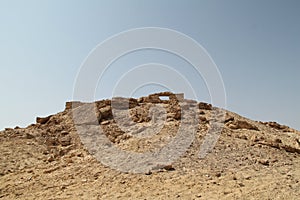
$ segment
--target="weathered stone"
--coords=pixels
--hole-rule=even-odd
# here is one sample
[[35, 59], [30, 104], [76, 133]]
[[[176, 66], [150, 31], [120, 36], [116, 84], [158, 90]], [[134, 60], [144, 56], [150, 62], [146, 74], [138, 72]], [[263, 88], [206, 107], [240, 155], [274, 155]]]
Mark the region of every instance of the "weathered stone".
[[36, 118], [36, 122], [40, 124], [45, 124], [49, 121], [52, 116], [51, 114], [50, 116], [44, 117], [38, 117]]
[[145, 122], [149, 122], [151, 119], [149, 115], [149, 108], [147, 107], [139, 107], [132, 109], [130, 113], [131, 117], [133, 121], [138, 123]]
[[208, 121], [206, 117], [204, 116], [200, 116], [199, 118], [201, 122], [207, 122]]
[[94, 102], [96, 103], [96, 107], [99, 109], [100, 109], [107, 106], [111, 106], [111, 100], [105, 99], [107, 100], [102, 100]]
[[148, 98], [147, 102], [152, 103], [162, 103], [163, 102], [159, 97], [159, 95], [155, 94], [151, 95], [149, 95]]
[[69, 146], [71, 143], [71, 137], [68, 135], [65, 136], [60, 138], [59, 139], [59, 143], [63, 146]]
[[259, 131], [259, 129], [254, 125], [247, 122], [248, 121], [237, 120], [230, 124], [229, 125], [228, 127], [232, 129], [243, 129], [254, 130]]
[[284, 125], [282, 125], [276, 122], [267, 122], [266, 124], [270, 127], [271, 127], [278, 130], [284, 130], [288, 131], [289, 129], [289, 127]]
[[199, 105], [199, 109], [208, 110], [212, 110], [212, 105], [207, 103], [201, 102], [197, 105]]
[[62, 131], [61, 134], [63, 136], [68, 135], [70, 133], [67, 131]]
[[269, 164], [270, 164], [268, 159], [261, 159], [257, 161], [259, 162], [257, 163], [263, 164], [261, 165], [269, 166]]
[[100, 109], [99, 108], [100, 116], [100, 121], [103, 121], [109, 119], [113, 117], [111, 106], [108, 106], [104, 107]]
[[73, 119], [75, 123], [75, 124], [79, 125], [83, 124], [94, 125], [99, 125], [99, 121], [101, 116], [99, 111], [97, 110], [96, 105], [97, 104], [91, 103], [86, 103], [88, 104], [83, 104], [83, 105], [74, 109], [73, 110]]
[[83, 104], [82, 102], [78, 101], [72, 101], [70, 102], [66, 102], [65, 106], [65, 110], [68, 110], [73, 109]]
[[128, 98], [118, 97], [114, 97], [111, 102], [111, 107], [112, 105], [113, 109], [118, 109], [122, 110], [127, 109], [131, 109], [137, 106], [138, 106], [138, 102], [137, 100], [133, 98], [129, 98], [128, 100]]
[[58, 143], [56, 138], [52, 137], [48, 137], [48, 139], [47, 137], [44, 143], [48, 146], [56, 146]]
[[33, 139], [34, 137], [35, 136], [29, 133], [26, 133], [26, 139]]
[[179, 120], [181, 119], [181, 108], [178, 103], [177, 103], [173, 102], [175, 103], [170, 104], [169, 109], [169, 113], [172, 113], [174, 117], [174, 119]]
[[224, 121], [224, 123], [228, 123], [229, 122], [234, 121], [234, 117], [228, 114], [226, 114]]
[[[169, 92], [162, 92], [158, 93], [152, 94], [147, 97], [140, 98], [138, 101], [140, 103], [168, 103], [169, 101], [173, 101], [180, 102], [184, 100], [184, 94], [182, 93], [176, 94]], [[159, 97], [168, 97], [168, 100], [163, 100]]]
[[111, 122], [107, 120], [106, 121], [102, 121], [101, 124], [102, 125], [107, 125]]

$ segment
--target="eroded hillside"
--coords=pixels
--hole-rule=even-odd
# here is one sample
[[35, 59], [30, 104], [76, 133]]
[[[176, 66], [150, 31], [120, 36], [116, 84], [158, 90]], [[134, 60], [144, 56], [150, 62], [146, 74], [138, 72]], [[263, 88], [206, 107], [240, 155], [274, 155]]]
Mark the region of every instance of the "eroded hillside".
[[[275, 122], [259, 122], [248, 119], [231, 112], [214, 107], [209, 104], [184, 99], [182, 94], [177, 95], [166, 92], [135, 99], [115, 98], [111, 100], [103, 100], [93, 103], [67, 102], [65, 110], [57, 114], [37, 119], [37, 123], [24, 128], [17, 127], [13, 129], [8, 128], [0, 132], [0, 149], [2, 154], [0, 162], [0, 198], [5, 199], [300, 199], [300, 132]], [[180, 142], [186, 139], [176, 139], [179, 132], [182, 132], [182, 137], [189, 137], [190, 132], [194, 134], [192, 143], [183, 143], [167, 153], [174, 153], [187, 144], [188, 147], [180, 157], [171, 162], [165, 162], [165, 156], [144, 164], [129, 165], [125, 164], [118, 168], [121, 157], [113, 157], [108, 158], [115, 167], [103, 164], [99, 160], [99, 146], [103, 144], [103, 135], [107, 140], [108, 145], [116, 147], [123, 152], [133, 152], [152, 156], [158, 150], [163, 148], [175, 139]], [[216, 134], [216, 144], [206, 150], [206, 154], [201, 157], [201, 148], [207, 138]], [[167, 96], [170, 100], [161, 100], [159, 96]], [[219, 132], [214, 134], [215, 126], [219, 127]], [[135, 170], [130, 171], [129, 166]], [[101, 129], [102, 135], [98, 134]]]

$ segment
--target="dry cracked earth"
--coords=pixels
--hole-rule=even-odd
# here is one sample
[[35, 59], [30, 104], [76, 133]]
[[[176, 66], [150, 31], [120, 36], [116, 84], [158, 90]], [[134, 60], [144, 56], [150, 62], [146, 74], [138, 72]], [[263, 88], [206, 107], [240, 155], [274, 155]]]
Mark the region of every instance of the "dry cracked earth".
[[[38, 117], [36, 124], [32, 124], [25, 128], [7, 128], [0, 132], [0, 199], [300, 199], [300, 132], [275, 122], [260, 122], [251, 120], [229, 111], [214, 107], [209, 104], [183, 99], [182, 95], [177, 96], [171, 93], [165, 92], [136, 99], [116, 98], [112, 100], [103, 100], [92, 103], [67, 102], [65, 111], [46, 117]], [[175, 138], [183, 124], [192, 124], [195, 129], [193, 139], [183, 154], [172, 162], [162, 162], [159, 158], [157, 164], [131, 165], [117, 166], [121, 158], [112, 156], [108, 158], [114, 163], [114, 167], [98, 161], [104, 157], [95, 146], [103, 144], [101, 138], [107, 138], [106, 142], [124, 152], [132, 152], [148, 155], [162, 148]], [[214, 148], [207, 149], [207, 156], [198, 157], [206, 139], [210, 134], [218, 137], [215, 144], [210, 145]], [[219, 134], [214, 132], [214, 123], [221, 127]], [[180, 145], [168, 153], [172, 154], [181, 148]], [[189, 133], [190, 126], [185, 126], [184, 133]], [[170, 100], [161, 100], [160, 96], [167, 96]], [[119, 112], [118, 118], [112, 108]], [[96, 145], [89, 146], [90, 142]], [[83, 134], [81, 130], [87, 130]]]

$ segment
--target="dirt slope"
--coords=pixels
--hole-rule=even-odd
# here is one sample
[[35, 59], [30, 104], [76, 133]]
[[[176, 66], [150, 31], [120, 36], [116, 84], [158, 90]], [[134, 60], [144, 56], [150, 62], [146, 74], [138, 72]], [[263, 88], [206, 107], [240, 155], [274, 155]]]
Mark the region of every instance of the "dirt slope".
[[[280, 125], [274, 122], [261, 122], [253, 121], [228, 111], [213, 107], [208, 104], [176, 98], [170, 93], [162, 93], [138, 99], [129, 99], [117, 98], [115, 102], [108, 100], [99, 101], [92, 104], [75, 102], [66, 104], [66, 108], [63, 112], [44, 118], [37, 118], [37, 123], [24, 128], [6, 129], [0, 133], [0, 150], [2, 154], [0, 158], [0, 199], [300, 199], [300, 133], [286, 126]], [[115, 146], [124, 151], [141, 153], [152, 152], [168, 144], [177, 134], [181, 124], [188, 123], [192, 118], [182, 117], [184, 112], [188, 113], [194, 109], [197, 122], [196, 133], [190, 146], [183, 155], [172, 163], [162, 163], [156, 167], [152, 167], [143, 173], [120, 172], [102, 164], [94, 157], [98, 154], [87, 147], [77, 131], [81, 128], [92, 130], [101, 128], [105, 136]], [[215, 120], [216, 113], [225, 113], [216, 123], [222, 124], [221, 132], [215, 146], [205, 157], [199, 158], [200, 149], [206, 137], [210, 134]], [[126, 101], [129, 101], [129, 111], [130, 117], [121, 117], [117, 120], [111, 108], [116, 107], [120, 112], [120, 116], [126, 116]], [[159, 131], [159, 133], [146, 137], [150, 130]], [[171, 100], [159, 100], [158, 96], [169, 96]], [[122, 130], [117, 122], [127, 126], [127, 131]], [[74, 115], [77, 111], [79, 118], [74, 120]], [[155, 113], [151, 107], [160, 108]], [[90, 112], [91, 104], [95, 109]], [[91, 117], [90, 113], [94, 113], [96, 117]]]

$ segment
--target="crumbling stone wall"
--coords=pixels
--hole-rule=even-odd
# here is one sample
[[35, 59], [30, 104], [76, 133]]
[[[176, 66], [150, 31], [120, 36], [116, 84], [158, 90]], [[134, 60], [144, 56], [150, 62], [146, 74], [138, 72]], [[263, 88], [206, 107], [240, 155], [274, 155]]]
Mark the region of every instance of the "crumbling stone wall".
[[[182, 93], [175, 94], [170, 92], [161, 92], [159, 93], [151, 94], [147, 97], [143, 97], [139, 99], [139, 102], [142, 103], [168, 103], [169, 101], [173, 101], [180, 102], [184, 100], [184, 94]], [[159, 98], [162, 97], [169, 97], [169, 100], [163, 100]]]

